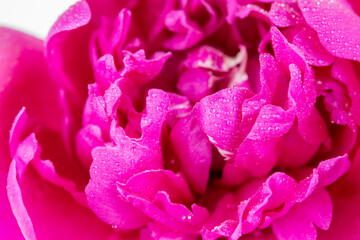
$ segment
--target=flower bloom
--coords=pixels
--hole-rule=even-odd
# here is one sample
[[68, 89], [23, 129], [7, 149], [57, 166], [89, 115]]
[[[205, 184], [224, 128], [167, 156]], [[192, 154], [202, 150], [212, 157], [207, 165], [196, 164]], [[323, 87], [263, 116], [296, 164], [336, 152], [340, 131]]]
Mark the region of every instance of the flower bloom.
[[4, 190], [0, 192], [1, 219], [0, 234], [8, 239], [204, 239], [209, 240], [221, 238], [232, 239], [358, 239], [360, 235], [360, 160], [358, 130], [360, 118], [360, 4], [354, 0], [156, 0], [98, 1], [84, 0], [75, 4], [59, 18], [44, 41], [7, 28], [0, 28], [0, 109], [1, 113], [0, 144], [0, 183]]

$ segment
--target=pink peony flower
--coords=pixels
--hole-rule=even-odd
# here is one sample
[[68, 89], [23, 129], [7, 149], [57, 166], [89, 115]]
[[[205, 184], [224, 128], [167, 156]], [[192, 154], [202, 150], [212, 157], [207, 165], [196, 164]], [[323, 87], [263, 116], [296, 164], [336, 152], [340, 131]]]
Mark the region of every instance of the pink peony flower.
[[101, 1], [83, 0], [74, 5], [59, 18], [44, 41], [7, 28], [0, 28], [0, 157], [0, 183], [4, 190], [0, 192], [0, 237], [6, 239], [187, 239], [339, 239], [360, 239], [360, 158], [358, 129], [360, 121], [360, 4], [354, 0], [156, 0]]

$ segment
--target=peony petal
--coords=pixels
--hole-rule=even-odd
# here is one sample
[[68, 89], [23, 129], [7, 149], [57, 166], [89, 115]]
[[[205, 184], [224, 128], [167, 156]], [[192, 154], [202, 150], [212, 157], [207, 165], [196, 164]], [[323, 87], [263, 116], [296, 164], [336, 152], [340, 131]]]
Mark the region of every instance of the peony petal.
[[294, 46], [298, 47], [303, 53], [306, 59], [310, 65], [319, 66], [327, 66], [334, 62], [335, 58], [327, 51], [321, 43], [316, 32], [308, 26], [305, 26], [294, 36], [293, 41]]
[[154, 198], [150, 200], [148, 200], [140, 196], [135, 195], [130, 192], [120, 190], [120, 193], [122, 197], [126, 198], [126, 200], [139, 209], [140, 209], [148, 216], [156, 221], [157, 221], [176, 231], [192, 234], [197, 234], [200, 228], [204, 223], [208, 217], [208, 212], [206, 209], [195, 204], [191, 204], [191, 211], [186, 207], [184, 205], [171, 202], [170, 198], [166, 192], [160, 191], [156, 194]]
[[271, 7], [268, 15], [273, 24], [279, 27], [288, 27], [293, 26], [297, 24], [299, 24], [299, 22], [303, 20], [300, 10], [295, 4], [289, 4], [281, 2], [278, 2], [274, 1], [271, 5]]
[[125, 184], [118, 182], [116, 187], [122, 196], [126, 196], [126, 192], [143, 197], [145, 199], [152, 200], [159, 191], [163, 191], [167, 193], [172, 202], [177, 203], [187, 204], [193, 202], [194, 200], [189, 188], [184, 177], [181, 175], [168, 170], [146, 170], [140, 173], [131, 176]]
[[273, 222], [271, 226], [275, 235], [279, 239], [292, 239], [297, 240], [306, 239], [313, 240], [317, 239], [317, 233], [315, 225], [320, 228], [324, 230], [328, 229], [330, 225], [332, 217], [332, 205], [330, 195], [323, 189], [319, 189], [303, 202], [295, 206], [284, 216], [277, 219]]
[[168, 94], [170, 102], [169, 112], [167, 116], [167, 123], [172, 127], [174, 126], [177, 121], [183, 117], [184, 117], [190, 113], [192, 109], [192, 106], [189, 101], [187, 97], [177, 94], [170, 92], [166, 93]]
[[300, 50], [296, 48], [293, 44], [289, 43], [287, 39], [284, 36], [279, 30], [278, 28], [274, 27], [273, 26], [270, 30], [272, 37], [272, 43], [275, 55], [282, 69], [285, 73], [289, 73], [289, 66], [290, 64], [294, 64], [298, 67], [299, 67], [303, 73], [306, 67], [306, 63], [304, 59], [304, 57], [300, 52]]
[[105, 54], [105, 55], [98, 59], [95, 64], [94, 68], [95, 80], [102, 92], [109, 88], [110, 84], [115, 82], [115, 80], [119, 78], [120, 74], [117, 69], [115, 65], [115, 61], [113, 56], [110, 54]]
[[200, 126], [204, 133], [208, 136], [209, 140], [213, 143], [224, 157], [228, 159], [233, 156], [240, 141], [242, 136], [240, 134], [241, 111], [241, 107], [245, 99], [249, 98], [252, 94], [247, 89], [234, 87], [234, 88], [223, 89], [214, 94], [202, 99], [195, 110], [198, 117]]
[[226, 195], [217, 203], [215, 211], [211, 215], [209, 219], [204, 226], [200, 232], [203, 238], [207, 240], [214, 240], [220, 237], [225, 236], [230, 236], [235, 231], [237, 224], [237, 200], [234, 194], [231, 193]]
[[189, 19], [186, 13], [182, 10], [172, 10], [166, 15], [165, 22], [166, 27], [171, 31], [174, 32], [174, 36], [165, 42], [165, 47], [174, 50], [183, 50], [193, 46], [199, 42], [203, 38], [203, 34], [198, 27], [196, 23]]
[[[86, 1], [80, 1], [71, 7], [61, 16], [59, 18], [50, 31], [45, 41], [45, 53], [49, 69], [52, 74], [53, 80], [61, 86], [70, 91], [76, 91], [76, 95], [86, 97], [86, 91], [82, 90], [86, 83], [92, 80], [93, 78], [89, 59], [83, 59], [84, 55], [87, 58], [88, 46], [86, 39], [89, 34], [84, 27], [88, 24], [91, 18], [91, 14], [90, 9]], [[70, 52], [75, 54], [65, 54]], [[72, 66], [78, 66], [74, 69]]]
[[9, 200], [13, 213], [16, 218], [20, 228], [23, 235], [26, 239], [35, 240], [37, 239], [35, 233], [34, 229], [33, 224], [25, 207], [23, 201], [21, 191], [19, 184], [17, 180], [17, 173], [16, 160], [13, 160], [10, 165], [9, 170], [7, 181], [7, 191]]
[[255, 122], [253, 127], [247, 137], [250, 140], [264, 141], [281, 136], [287, 132], [288, 132], [292, 125], [294, 120], [294, 112], [290, 110], [286, 111], [281, 108], [277, 106], [270, 105], [266, 105], [261, 109], [258, 117]]
[[353, 159], [352, 165], [348, 173], [339, 181], [338, 181], [328, 188], [331, 196], [334, 209], [333, 212], [333, 218], [330, 227], [328, 231], [323, 231], [319, 232], [319, 239], [327, 239], [331, 240], [340, 239], [357, 239], [360, 235], [359, 227], [360, 225], [359, 217], [360, 211], [359, 200], [360, 202], [360, 192], [358, 187], [360, 182], [359, 172], [360, 162], [360, 152], [358, 149]]
[[201, 129], [199, 124], [192, 111], [192, 113], [187, 117], [180, 119], [173, 128], [171, 132], [171, 141], [177, 157], [178, 158], [183, 172], [189, 182], [189, 184], [194, 191], [200, 193], [204, 193], [208, 183], [211, 163], [212, 161], [211, 148], [211, 144], [206, 135]]
[[[34, 133], [22, 140], [17, 137], [24, 135], [28, 127], [27, 118], [24, 108], [18, 115], [13, 125], [10, 143], [15, 150], [12, 163], [10, 166], [8, 177], [8, 186], [7, 190], [9, 199], [13, 212], [26, 239], [57, 239], [65, 237], [69, 239], [77, 239], [83, 227], [98, 225], [98, 228], [90, 230], [87, 238], [91, 238], [95, 239], [99, 236], [109, 237], [111, 233], [108, 228], [99, 221], [92, 212], [88, 210], [85, 196], [83, 192], [78, 192], [76, 186], [73, 182], [58, 175], [55, 170], [54, 165], [48, 160], [40, 160], [41, 150]], [[70, 235], [59, 234], [59, 231], [54, 230], [53, 224], [61, 225], [62, 232], [65, 228]], [[76, 223], [70, 223], [64, 219], [71, 211], [73, 219], [78, 219]], [[48, 216], [50, 208], [53, 215], [50, 222]], [[31, 162], [32, 167], [28, 167]]]
[[201, 100], [203, 98], [210, 94], [210, 90], [212, 86], [212, 82], [214, 82], [212, 75], [207, 71], [202, 69], [188, 69], [182, 73], [177, 84], [177, 88], [179, 89], [180, 93], [184, 95], [189, 98], [189, 100], [193, 102], [197, 102]]
[[360, 35], [358, 35], [360, 30], [360, 18], [353, 10], [350, 6], [343, 1], [339, 0], [326, 0], [319, 2], [308, 0], [299, 0], [299, 6], [307, 23], [317, 32], [320, 40], [326, 49], [336, 57], [354, 60], [360, 60], [360, 55], [359, 51], [360, 45]]
[[184, 233], [176, 232], [164, 225], [158, 222], [153, 222], [148, 224], [148, 228], [141, 231], [140, 240], [151, 240], [155, 239], [162, 240], [178, 239], [185, 240], [196, 240], [199, 238], [197, 234], [188, 234]]
[[164, 121], [169, 110], [169, 98], [165, 92], [159, 90], [151, 89], [147, 98], [146, 111], [141, 120], [142, 135], [140, 139], [133, 139], [126, 136], [123, 128], [112, 125], [110, 130], [110, 134], [115, 146], [109, 145], [102, 147], [98, 147], [92, 150], [93, 162], [90, 169], [91, 178], [86, 188], [86, 193], [90, 207], [101, 219], [107, 223], [122, 229], [132, 229], [140, 227], [146, 224], [149, 220], [142, 212], [120, 199], [116, 187], [116, 182], [124, 183], [133, 175], [142, 171], [152, 169], [159, 169], [163, 168], [162, 157], [160, 149], [160, 143], [161, 129]]
[[[58, 130], [62, 129], [63, 112], [59, 102], [57, 88], [50, 82], [46, 68], [46, 64], [43, 54], [43, 42], [40, 40], [20, 32], [0, 27], [0, 108], [0, 122], [1, 126], [0, 131], [0, 186], [5, 189], [8, 172], [11, 159], [8, 142], [9, 140], [9, 130], [16, 115], [22, 106], [26, 106], [31, 119], [52, 130]], [[0, 216], [0, 236], [6, 236], [11, 239], [22, 239], [21, 232], [11, 210], [5, 191], [0, 191]], [[12, 147], [13, 154], [17, 150]], [[44, 104], [49, 102], [53, 104]]]
[[144, 50], [139, 50], [138, 52], [132, 53], [128, 51], [123, 51], [124, 59], [123, 57], [124, 67], [120, 74], [124, 77], [133, 82], [138, 86], [141, 86], [147, 83], [158, 75], [161, 71], [166, 61], [170, 58], [172, 54], [170, 52], [166, 53], [157, 53], [153, 58], [147, 59], [146, 58]]
[[360, 86], [354, 67], [351, 63], [350, 61], [341, 60], [337, 60], [332, 67], [332, 77], [333, 77], [346, 85], [348, 92], [348, 94], [351, 99], [351, 110], [350, 112], [358, 125], [360, 124], [360, 95], [359, 97]]
[[[312, 174], [297, 183], [293, 178], [286, 174], [281, 172], [277, 172], [268, 177], [263, 184], [259, 184], [255, 181], [247, 183], [240, 188], [235, 195], [226, 195], [220, 200], [214, 213], [215, 215], [211, 217], [202, 234], [212, 239], [221, 236], [225, 236], [235, 240], [245, 234], [252, 232], [256, 229], [260, 229], [267, 228], [270, 224], [275, 223], [274, 232], [278, 237], [282, 234], [294, 235], [309, 232], [310, 236], [316, 236], [316, 232], [314, 227], [312, 227], [312, 223], [323, 229], [327, 229], [331, 223], [332, 207], [328, 192], [323, 188], [331, 184], [349, 170], [350, 162], [347, 156], [341, 156], [320, 162], [317, 168], [314, 168]], [[287, 219], [292, 222], [291, 226], [300, 226], [301, 230], [294, 227], [283, 228], [281, 223], [285, 223]], [[298, 210], [305, 213], [304, 218], [296, 217]], [[232, 208], [237, 207], [238, 215], [234, 217]], [[285, 220], [278, 223], [276, 222], [279, 218]], [[310, 231], [306, 226], [310, 226]], [[285, 237], [281, 239], [289, 239]], [[304, 239], [300, 237], [298, 239]]]

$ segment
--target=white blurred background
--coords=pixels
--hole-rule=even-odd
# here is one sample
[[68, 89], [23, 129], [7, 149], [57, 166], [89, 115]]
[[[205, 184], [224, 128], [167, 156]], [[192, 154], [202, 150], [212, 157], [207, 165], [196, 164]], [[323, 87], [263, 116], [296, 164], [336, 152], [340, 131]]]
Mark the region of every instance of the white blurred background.
[[27, 33], [42, 39], [44, 39], [51, 27], [59, 16], [70, 6], [77, 2], [77, 0], [0, 0], [0, 26], [10, 27]]

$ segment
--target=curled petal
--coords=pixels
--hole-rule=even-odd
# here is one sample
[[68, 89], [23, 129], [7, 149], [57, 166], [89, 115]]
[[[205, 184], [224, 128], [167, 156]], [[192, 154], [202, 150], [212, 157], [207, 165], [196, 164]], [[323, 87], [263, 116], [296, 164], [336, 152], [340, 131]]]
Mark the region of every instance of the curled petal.
[[360, 18], [353, 10], [350, 5], [345, 3], [345, 1], [337, 0], [326, 0], [319, 2], [308, 0], [300, 0], [298, 3], [304, 17], [307, 22], [317, 33], [321, 42], [326, 49], [336, 57], [354, 60], [360, 60], [360, 55], [359, 51], [360, 45]]
[[305, 58], [310, 65], [319, 66], [327, 66], [334, 62], [335, 60], [334, 56], [329, 53], [324, 47], [321, 43], [316, 32], [308, 26], [306, 26], [301, 30], [294, 36], [293, 41], [294, 46], [298, 47], [303, 53]]
[[165, 191], [160, 191], [153, 197], [155, 198], [149, 200], [126, 191], [120, 191], [121, 196], [123, 197], [134, 206], [144, 212], [148, 216], [152, 219], [159, 222], [176, 231], [192, 234], [197, 234], [209, 215], [208, 211], [206, 209], [195, 204], [191, 204], [191, 212], [187, 207], [182, 204], [173, 203], [170, 199], [169, 195]]
[[297, 24], [301, 21], [303, 20], [300, 10], [295, 4], [289, 4], [281, 2], [274, 2], [271, 4], [271, 8], [268, 15], [273, 24], [279, 27], [288, 27], [293, 26]]
[[[238, 190], [235, 195], [226, 195], [220, 200], [214, 213], [218, 218], [211, 217], [202, 233], [208, 235], [212, 239], [219, 236], [225, 236], [235, 240], [244, 234], [249, 233], [258, 228], [263, 229], [274, 223], [275, 233], [278, 237], [284, 235], [289, 236], [295, 234], [299, 240], [304, 232], [308, 232], [314, 236], [314, 230], [313, 223], [323, 229], [329, 228], [332, 214], [332, 205], [328, 194], [324, 188], [331, 184], [349, 170], [350, 162], [347, 156], [341, 156], [320, 162], [317, 168], [314, 168], [310, 175], [299, 182], [285, 173], [277, 172], [273, 174], [260, 186], [256, 182], [252, 185], [249, 183]], [[301, 226], [301, 229], [292, 227], [286, 228], [280, 227], [280, 222], [283, 223], [282, 219], [292, 221], [292, 226]], [[304, 218], [295, 217], [300, 212], [305, 213]], [[237, 216], [234, 216], [233, 208], [237, 208]], [[252, 196], [247, 197], [248, 192], [254, 192]], [[259, 186], [257, 190], [253, 189]]]
[[140, 227], [146, 224], [149, 220], [142, 212], [134, 207], [130, 204], [120, 199], [116, 187], [117, 182], [124, 183], [133, 175], [142, 171], [152, 169], [159, 169], [163, 168], [162, 157], [160, 149], [160, 139], [162, 126], [167, 114], [169, 110], [169, 99], [166, 93], [162, 91], [153, 89], [149, 91], [149, 95], [147, 99], [146, 112], [142, 117], [141, 124], [142, 135], [140, 139], [134, 139], [127, 136], [123, 128], [114, 126], [114, 120], [109, 133], [114, 143], [102, 147], [98, 147], [92, 150], [93, 162], [90, 169], [91, 178], [86, 188], [86, 193], [90, 208], [104, 221], [119, 228], [126, 229], [132, 229]]
[[201, 128], [208, 137], [210, 141], [216, 146], [220, 153], [226, 158], [232, 158], [241, 139], [240, 130], [240, 124], [242, 116], [241, 113], [243, 101], [252, 96], [251, 92], [244, 88], [233, 87], [233, 88], [224, 89], [216, 93], [201, 100], [196, 109], [196, 110]]
[[211, 144], [205, 133], [201, 130], [200, 126], [193, 113], [192, 113], [187, 117], [183, 118], [176, 123], [171, 133], [171, 142], [173, 143], [173, 147], [178, 158], [183, 172], [188, 180], [190, 185], [193, 190], [200, 193], [205, 193], [209, 178], [209, 173], [212, 160], [211, 155]]
[[196, 24], [188, 18], [184, 11], [180, 10], [171, 10], [167, 15], [165, 19], [165, 24], [167, 28], [176, 34], [166, 42], [165, 45], [168, 48], [176, 50], [183, 50], [195, 45], [203, 38], [203, 34]]

